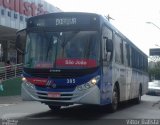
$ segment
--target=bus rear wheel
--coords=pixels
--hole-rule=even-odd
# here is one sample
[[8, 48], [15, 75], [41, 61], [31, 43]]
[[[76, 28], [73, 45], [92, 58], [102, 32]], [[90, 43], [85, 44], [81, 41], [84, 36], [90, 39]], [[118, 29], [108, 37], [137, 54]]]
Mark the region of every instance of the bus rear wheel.
[[110, 106], [110, 108], [111, 112], [115, 112], [118, 108], [119, 99], [119, 95], [117, 86], [114, 86], [112, 98], [112, 102]]
[[47, 106], [52, 110], [50, 111], [56, 112], [60, 110], [61, 108], [61, 106], [57, 106], [49, 105]]
[[141, 102], [142, 90], [142, 89], [141, 85], [139, 86], [138, 97], [134, 99], [135, 103], [138, 104]]

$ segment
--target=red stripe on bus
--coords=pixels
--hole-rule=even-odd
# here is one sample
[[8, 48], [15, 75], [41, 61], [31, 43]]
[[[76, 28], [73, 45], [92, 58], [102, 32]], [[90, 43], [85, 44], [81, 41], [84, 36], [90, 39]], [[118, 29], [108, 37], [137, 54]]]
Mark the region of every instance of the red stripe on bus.
[[75, 66], [80, 67], [96, 67], [97, 63], [96, 65], [96, 60], [90, 59], [57, 59], [56, 64], [58, 66], [73, 66], [77, 67]]
[[48, 80], [49, 79], [36, 78], [26, 78], [28, 82], [32, 83], [33, 84], [41, 86], [45, 86]]

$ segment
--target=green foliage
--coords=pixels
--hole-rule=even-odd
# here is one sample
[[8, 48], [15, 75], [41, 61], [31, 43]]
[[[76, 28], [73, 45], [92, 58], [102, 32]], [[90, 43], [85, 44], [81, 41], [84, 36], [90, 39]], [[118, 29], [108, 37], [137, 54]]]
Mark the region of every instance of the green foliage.
[[156, 62], [154, 67], [150, 68], [149, 66], [149, 73], [150, 79], [153, 79], [160, 80], [160, 62]]

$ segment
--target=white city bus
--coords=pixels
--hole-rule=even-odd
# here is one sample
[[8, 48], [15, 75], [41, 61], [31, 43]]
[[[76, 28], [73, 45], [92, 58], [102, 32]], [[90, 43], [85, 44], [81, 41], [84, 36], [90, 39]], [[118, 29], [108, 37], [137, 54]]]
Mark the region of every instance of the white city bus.
[[122, 101], [133, 99], [138, 103], [141, 101], [141, 96], [147, 92], [148, 84], [148, 75], [147, 71], [148, 65], [148, 59], [146, 55], [128, 39], [114, 27], [103, 17], [101, 15], [89, 13], [67, 12], [62, 12], [60, 13], [55, 13], [32, 17], [27, 22], [27, 28], [17, 33], [17, 48], [24, 56], [24, 64], [22, 90], [22, 96], [24, 100], [35, 100], [47, 104], [52, 109], [60, 109], [61, 106], [75, 104], [83, 104], [110, 105], [112, 110], [114, 111], [118, 108], [118, 103]]

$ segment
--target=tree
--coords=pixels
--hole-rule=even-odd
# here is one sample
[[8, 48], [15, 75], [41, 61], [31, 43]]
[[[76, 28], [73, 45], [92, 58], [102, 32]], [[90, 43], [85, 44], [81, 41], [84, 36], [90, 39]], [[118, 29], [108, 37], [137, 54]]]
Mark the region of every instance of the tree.
[[[149, 65], [149, 74], [150, 80], [157, 79], [155, 80], [160, 80], [160, 61], [156, 62], [155, 63], [154, 61], [154, 66]], [[149, 64], [153, 63], [153, 62], [149, 62]]]

